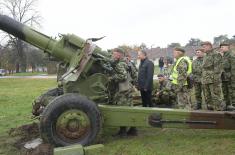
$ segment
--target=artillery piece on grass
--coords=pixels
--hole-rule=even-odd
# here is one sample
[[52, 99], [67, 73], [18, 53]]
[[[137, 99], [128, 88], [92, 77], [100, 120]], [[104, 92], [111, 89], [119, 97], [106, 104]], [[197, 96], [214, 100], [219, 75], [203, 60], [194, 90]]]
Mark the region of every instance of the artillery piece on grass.
[[235, 129], [235, 112], [220, 112], [198, 111], [188, 111], [176, 109], [154, 108], [132, 107], [122, 107], [107, 105], [106, 104], [111, 101], [112, 96], [109, 85], [108, 76], [112, 75], [111, 58], [110, 53], [103, 51], [92, 42], [96, 39], [89, 39], [85, 40], [73, 34], [61, 35], [59, 40], [56, 40], [43, 34], [4, 15], [0, 15], [0, 29], [32, 45], [41, 49], [50, 56], [54, 57], [61, 62], [59, 66], [58, 87], [45, 93], [35, 101], [34, 114], [40, 116], [40, 133], [43, 140], [57, 146], [66, 146], [76, 144], [88, 145], [92, 143], [100, 131], [100, 128], [125, 126], [148, 127], [173, 128], [217, 129]]

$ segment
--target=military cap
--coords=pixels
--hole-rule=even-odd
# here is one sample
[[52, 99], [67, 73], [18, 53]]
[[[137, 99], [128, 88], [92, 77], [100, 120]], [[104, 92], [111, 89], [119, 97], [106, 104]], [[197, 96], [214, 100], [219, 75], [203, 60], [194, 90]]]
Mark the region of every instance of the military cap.
[[124, 50], [121, 48], [115, 48], [114, 47], [113, 52], [117, 52], [123, 54], [125, 54]]
[[201, 46], [205, 45], [209, 45], [212, 46], [212, 43], [208, 41], [205, 41], [201, 43]]
[[179, 51], [183, 53], [185, 53], [185, 50], [184, 49], [180, 47], [178, 47], [174, 48], [175, 51]]
[[203, 48], [199, 48], [194, 51], [199, 51], [204, 52], [204, 49]]
[[158, 74], [157, 77], [166, 77], [162, 74]]
[[220, 43], [220, 47], [223, 46], [230, 46], [230, 43], [228, 41]]

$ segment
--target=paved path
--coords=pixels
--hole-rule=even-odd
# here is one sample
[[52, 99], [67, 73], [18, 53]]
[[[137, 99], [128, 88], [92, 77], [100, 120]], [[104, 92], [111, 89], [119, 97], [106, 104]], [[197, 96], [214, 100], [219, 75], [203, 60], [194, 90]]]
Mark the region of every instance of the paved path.
[[0, 76], [0, 79], [8, 79], [12, 78], [10, 79], [15, 78], [21, 78], [36, 79], [56, 79], [56, 76], [54, 75], [48, 75], [50, 76], [46, 75], [36, 75], [34, 76]]
[[[45, 74], [44, 76], [44, 74], [42, 75], [28, 76], [0, 76], [0, 79], [17, 78], [22, 78], [37, 79], [56, 79], [57, 78], [56, 75], [49, 75], [49, 76]], [[153, 79], [156, 80], [158, 79], [157, 75], [154, 75]]]

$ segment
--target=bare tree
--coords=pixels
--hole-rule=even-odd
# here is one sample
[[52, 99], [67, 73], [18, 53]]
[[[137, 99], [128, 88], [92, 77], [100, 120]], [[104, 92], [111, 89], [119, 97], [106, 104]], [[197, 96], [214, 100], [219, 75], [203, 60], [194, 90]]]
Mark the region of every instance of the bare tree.
[[[35, 5], [37, 4], [37, 0], [1, 0], [0, 5], [1, 10], [0, 11], [1, 12], [10, 16], [16, 20], [24, 24], [31, 26], [31, 27], [40, 26], [41, 17], [38, 12]], [[19, 72], [21, 68], [22, 73], [23, 72], [25, 72], [27, 67], [26, 59], [26, 55], [24, 51], [24, 46], [27, 46], [27, 44], [26, 44], [19, 39], [14, 37], [10, 35], [7, 35], [8, 39], [8, 43], [14, 45], [16, 51], [18, 56], [16, 62], [16, 72]]]
[[225, 41], [228, 41], [229, 39], [227, 34], [223, 35], [221, 35], [214, 37], [214, 46], [217, 47], [219, 46], [219, 44]]

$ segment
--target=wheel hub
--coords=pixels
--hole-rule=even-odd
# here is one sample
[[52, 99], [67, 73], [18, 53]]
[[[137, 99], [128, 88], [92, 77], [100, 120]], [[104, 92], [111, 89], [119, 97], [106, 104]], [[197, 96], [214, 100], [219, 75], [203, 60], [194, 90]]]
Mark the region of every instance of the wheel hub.
[[77, 132], [75, 131], [79, 130], [79, 120], [71, 120], [68, 122], [67, 129], [72, 132]]
[[87, 134], [89, 131], [91, 126], [90, 125], [90, 121], [86, 113], [76, 109], [77, 110], [69, 110], [61, 114], [58, 119], [56, 123], [56, 132], [57, 134], [60, 138], [69, 140], [80, 139], [87, 135]]

